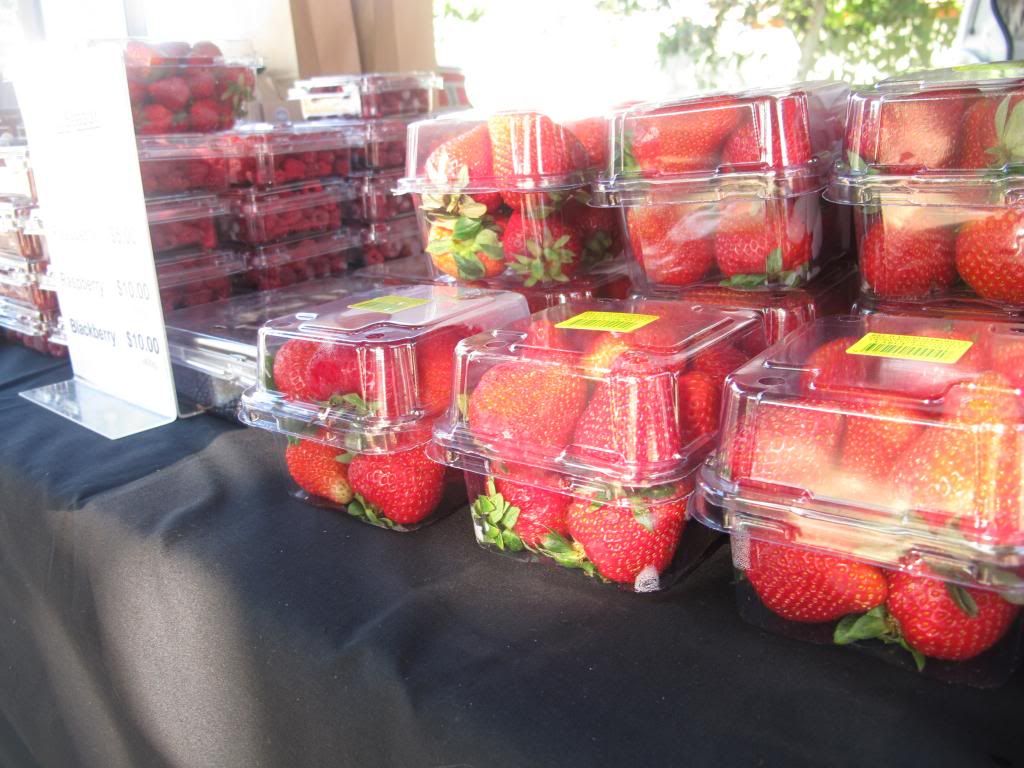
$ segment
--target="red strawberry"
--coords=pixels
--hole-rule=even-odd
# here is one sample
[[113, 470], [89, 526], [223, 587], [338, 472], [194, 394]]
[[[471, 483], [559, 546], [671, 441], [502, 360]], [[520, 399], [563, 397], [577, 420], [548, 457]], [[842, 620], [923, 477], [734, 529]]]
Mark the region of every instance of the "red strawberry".
[[285, 456], [287, 468], [292, 478], [300, 488], [311, 495], [325, 499], [339, 505], [347, 504], [354, 497], [347, 476], [347, 465], [339, 458], [345, 454], [343, 450], [311, 440], [300, 440], [287, 446]]
[[563, 215], [570, 226], [575, 229], [582, 243], [582, 262], [586, 265], [591, 265], [608, 260], [617, 256], [621, 248], [619, 233], [620, 229], [619, 212], [608, 208], [597, 208], [570, 200], [565, 206]]
[[140, 133], [147, 134], [162, 134], [172, 131], [174, 122], [174, 116], [168, 109], [161, 105], [157, 104], [148, 104], [142, 108], [141, 115], [141, 119], [137, 121]]
[[416, 351], [420, 405], [426, 413], [437, 413], [448, 407], [451, 401], [455, 363], [455, 349], [459, 342], [473, 334], [464, 325], [444, 328], [425, 337], [417, 343]]
[[1017, 388], [1024, 389], [1024, 344], [1014, 340], [1006, 343], [997, 343], [992, 345], [991, 354], [991, 368], [1006, 377], [1011, 385]]
[[664, 107], [647, 113], [637, 114], [630, 119], [632, 135], [629, 151], [644, 176], [656, 176], [716, 168], [724, 141], [737, 125], [743, 113], [736, 101], [730, 98], [716, 97], [681, 106]]
[[[563, 537], [568, 536], [566, 513], [572, 497], [543, 487], [555, 483], [555, 477], [540, 472], [520, 469], [511, 474], [531, 484], [517, 482], [510, 479], [495, 479], [493, 489], [503, 497], [505, 504], [518, 509], [510, 528], [528, 549], [538, 549], [543, 547], [547, 538], [552, 534]], [[507, 511], [498, 521], [498, 525], [507, 530], [508, 515]], [[501, 526], [503, 520], [507, 525]], [[493, 492], [490, 498], [494, 500]]]
[[1024, 214], [1015, 209], [1000, 209], [995, 212], [963, 222], [956, 240], [956, 267], [964, 281], [981, 297], [990, 300], [1018, 304], [1024, 302], [1024, 248], [1021, 241], [1021, 233], [1024, 228]]
[[388, 454], [358, 454], [350, 461], [348, 477], [356, 498], [349, 506], [349, 513], [379, 525], [381, 516], [398, 525], [409, 525], [421, 522], [436, 509], [444, 494], [445, 467], [428, 459], [421, 446], [412, 449]]
[[[766, 131], [761, 122], [761, 112], [756, 109], [747, 117], [743, 118], [724, 146], [722, 154], [722, 163], [728, 165], [753, 164], [769, 164], [773, 167], [793, 166], [810, 162], [812, 154], [808, 125], [806, 98], [803, 94], [794, 94], [771, 101], [770, 131]], [[769, 157], [768, 152], [769, 140], [771, 145]]]
[[143, 82], [129, 79], [128, 82], [128, 87], [130, 103], [134, 114], [137, 109], [142, 107], [148, 96], [148, 86]]
[[595, 117], [568, 123], [564, 126], [569, 129], [585, 149], [591, 165], [596, 168], [603, 168], [607, 163], [609, 139], [609, 128], [608, 121], [602, 117]]
[[709, 374], [698, 371], [691, 371], [679, 377], [677, 384], [679, 395], [679, 426], [682, 445], [688, 445], [696, 440], [705, 438], [717, 432], [722, 389]]
[[568, 443], [576, 423], [586, 404], [587, 381], [563, 365], [525, 360], [500, 363], [485, 372], [470, 396], [468, 408], [469, 427], [482, 439], [492, 439], [516, 445], [518, 449], [557, 453]]
[[[959, 154], [956, 166], [967, 169], [1002, 168], [1009, 163], [1018, 163], [1024, 158], [1021, 142], [1024, 137], [1019, 134], [1018, 128], [1024, 115], [1019, 106], [1024, 94], [1015, 93], [1006, 95], [983, 96], [975, 100], [965, 113], [961, 133]], [[1022, 118], [1014, 117], [1020, 111]]]
[[[769, 277], [782, 278], [785, 283], [790, 280], [789, 274], [803, 268], [811, 258], [812, 232], [804, 227], [793, 201], [773, 201], [755, 200], [731, 203], [721, 207], [715, 239], [715, 256], [720, 270], [727, 277], [743, 276], [740, 281], [732, 281], [745, 286], [764, 282]], [[757, 282], [751, 282], [752, 275]]]
[[148, 92], [152, 101], [165, 107], [172, 112], [181, 111], [189, 101], [190, 93], [188, 85], [182, 77], [171, 76], [149, 83]]
[[544, 115], [534, 112], [498, 113], [488, 119], [488, 131], [492, 147], [494, 174], [498, 181], [508, 186], [514, 186], [517, 181], [545, 176], [556, 176], [587, 167], [588, 162], [585, 151], [573, 135]]
[[211, 99], [201, 99], [193, 102], [188, 111], [190, 130], [198, 132], [208, 132], [218, 130], [220, 115], [217, 102]]
[[935, 292], [946, 292], [956, 282], [956, 272], [954, 268], [955, 232], [950, 226], [939, 226], [935, 220], [915, 210], [913, 215], [899, 218], [888, 215], [878, 218], [860, 241], [861, 265], [865, 284], [875, 295], [885, 298], [920, 298]]
[[807, 392], [818, 390], [856, 390], [867, 377], [866, 358], [861, 355], [850, 354], [846, 351], [858, 341], [858, 337], [841, 337], [829, 341], [817, 348], [807, 357], [804, 363], [805, 369], [801, 377], [801, 387]]
[[288, 398], [299, 400], [318, 400], [317, 393], [312, 391], [309, 379], [309, 366], [310, 362], [319, 349], [319, 343], [297, 339], [292, 339], [283, 344], [274, 356], [273, 371], [274, 387]]
[[729, 345], [721, 344], [703, 352], [693, 360], [693, 369], [708, 375], [718, 390], [721, 391], [726, 377], [747, 362], [749, 355]]
[[501, 243], [504, 250], [506, 263], [513, 272], [521, 277], [527, 288], [539, 283], [556, 282], [566, 282], [582, 260], [582, 247], [577, 232], [557, 216], [542, 218], [532, 218], [516, 210], [509, 219], [502, 237]]
[[131, 40], [126, 43], [123, 55], [129, 78], [140, 82], [146, 82], [153, 76], [151, 65], [156, 53], [152, 47], [140, 41]]
[[190, 54], [193, 57], [199, 57], [213, 59], [221, 58], [223, 55], [219, 47], [211, 41], [201, 41], [194, 44], [191, 49]]
[[749, 544], [749, 562], [744, 573], [765, 606], [786, 620], [805, 623], [833, 622], [844, 616], [869, 610], [884, 603], [888, 590], [883, 572], [874, 566], [792, 545], [751, 540]]
[[626, 208], [627, 228], [634, 257], [643, 269], [649, 282], [661, 285], [682, 286], [697, 282], [704, 278], [714, 265], [714, 237], [715, 222], [713, 215], [709, 217], [710, 209], [699, 205], [677, 205], [667, 204]]
[[189, 56], [192, 47], [187, 43], [182, 41], [169, 41], [157, 44], [157, 48], [162, 57], [169, 59], [183, 59]]
[[685, 324], [668, 315], [669, 305], [662, 303], [657, 309], [663, 316], [631, 333], [600, 332], [602, 333], [584, 332], [589, 341], [585, 344], [581, 363], [588, 375], [599, 378], [604, 376], [609, 372], [620, 355], [628, 349], [643, 349], [658, 355], [668, 354], [676, 347]]
[[864, 491], [872, 498], [877, 498], [880, 491], [887, 489], [892, 477], [893, 466], [904, 450], [921, 432], [920, 415], [908, 409], [888, 404], [851, 404], [846, 406], [851, 413], [847, 413], [839, 463], [840, 470], [863, 483]]
[[455, 230], [450, 227], [451, 221], [435, 222], [429, 229], [427, 250], [434, 265], [440, 272], [464, 280], [477, 280], [498, 275], [505, 270], [504, 250], [499, 240], [497, 226], [488, 219], [481, 219], [478, 225], [464, 231], [464, 237], [456, 237]]
[[479, 125], [465, 133], [448, 140], [436, 148], [426, 159], [425, 169], [432, 182], [464, 185], [493, 176], [491, 144], [486, 125]]
[[[600, 575], [610, 581], [634, 585], [643, 574], [660, 574], [668, 567], [676, 550], [685, 522], [686, 499], [659, 503], [640, 498], [631, 500], [627, 503], [605, 504], [574, 499], [567, 512], [568, 528], [575, 542], [577, 555], [589, 561]], [[581, 562], [577, 567], [585, 567]]]
[[927, 168], [944, 168], [949, 166], [956, 156], [960, 131], [960, 122], [967, 105], [962, 90], [928, 93], [878, 101], [867, 105], [868, 110], [876, 109], [876, 113], [866, 112], [860, 128], [860, 145], [851, 149], [865, 162], [906, 172]]
[[212, 73], [205, 68], [199, 68], [192, 71], [188, 72], [185, 77], [192, 99], [211, 99], [215, 97], [216, 87], [216, 81]]
[[[337, 344], [324, 344], [319, 346], [307, 363], [303, 391], [304, 399], [320, 402], [341, 398], [351, 394], [362, 395], [362, 380], [358, 350], [350, 346]], [[294, 343], [309, 344], [313, 343], [293, 340], [286, 343], [285, 347]]]

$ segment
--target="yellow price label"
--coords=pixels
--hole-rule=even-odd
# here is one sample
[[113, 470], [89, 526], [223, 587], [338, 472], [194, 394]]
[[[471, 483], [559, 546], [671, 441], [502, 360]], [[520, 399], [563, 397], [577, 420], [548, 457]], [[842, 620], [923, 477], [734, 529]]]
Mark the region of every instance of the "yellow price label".
[[354, 309], [391, 314], [422, 306], [430, 303], [429, 299], [392, 295], [384, 295], [350, 305], [349, 309]]
[[851, 354], [944, 364], [956, 364], [974, 343], [966, 340], [869, 332], [845, 351]]
[[630, 333], [660, 318], [656, 315], [625, 313], [621, 312], [587, 311], [556, 324], [556, 328], [563, 329]]

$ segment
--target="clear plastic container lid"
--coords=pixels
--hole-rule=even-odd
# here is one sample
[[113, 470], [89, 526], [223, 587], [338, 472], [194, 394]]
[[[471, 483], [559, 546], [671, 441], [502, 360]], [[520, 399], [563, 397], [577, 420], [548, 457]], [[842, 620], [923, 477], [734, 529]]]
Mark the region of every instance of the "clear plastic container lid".
[[414, 217], [406, 217], [389, 221], [368, 223], [360, 226], [363, 233], [365, 244], [378, 244], [413, 239], [419, 242], [420, 234], [418, 220]]
[[572, 302], [538, 312], [527, 319], [459, 345], [455, 404], [435, 425], [431, 456], [447, 464], [474, 473], [503, 477], [520, 464], [539, 470], [535, 484], [576, 495], [622, 496], [622, 488], [656, 489], [667, 498], [680, 498], [689, 492], [686, 481], [712, 446], [718, 419], [718, 402], [724, 375], [750, 357], [751, 337], [763, 336], [760, 320], [753, 313], [728, 311], [680, 302], [637, 300]]
[[1019, 360], [1024, 359], [1024, 325], [873, 315], [822, 318], [787, 337], [731, 375], [723, 403], [720, 446], [701, 471], [701, 501], [696, 512], [702, 521], [721, 530], [733, 529], [739, 520], [751, 536], [821, 548], [899, 569], [922, 563], [943, 579], [987, 585], [1024, 596], [1024, 485], [1021, 468], [1024, 403]]
[[364, 241], [363, 233], [359, 229], [347, 227], [337, 231], [320, 235], [304, 235], [266, 245], [250, 246], [247, 252], [247, 262], [249, 269], [264, 269], [277, 267], [320, 256], [339, 252], [351, 248], [361, 247]]
[[325, 204], [339, 204], [343, 201], [354, 200], [357, 195], [357, 186], [353, 182], [338, 180], [322, 180], [320, 181], [305, 181], [264, 190], [252, 188], [233, 190], [223, 196], [233, 214], [247, 218], [282, 213]]
[[0, 327], [30, 336], [45, 336], [58, 325], [59, 313], [55, 310], [41, 310], [33, 305], [0, 296]]
[[22, 285], [39, 284], [42, 278], [46, 273], [48, 264], [45, 260], [31, 259], [19, 254], [9, 253], [0, 251], [0, 282], [10, 285]]
[[351, 142], [350, 146], [363, 147], [374, 143], [406, 140], [409, 123], [416, 118], [389, 117], [387, 118], [361, 119], [320, 119], [309, 121], [309, 125], [314, 126], [323, 124], [346, 132]]
[[20, 195], [10, 196], [0, 196], [0, 232], [11, 233], [20, 233], [25, 231], [27, 221], [34, 210], [34, 205], [30, 199]]
[[210, 194], [199, 194], [197, 195], [183, 195], [163, 197], [150, 200], [146, 202], [148, 221], [150, 225], [196, 220], [220, 216], [228, 212], [225, 204], [218, 196]]
[[242, 396], [241, 419], [251, 425], [300, 438], [315, 436], [320, 441], [368, 453], [392, 451], [399, 443], [422, 442], [429, 438], [430, 421], [451, 402], [455, 346], [463, 339], [490, 328], [527, 318], [526, 300], [516, 294], [455, 287], [409, 286], [377, 288], [268, 322], [259, 333], [259, 383]]
[[244, 251], [226, 248], [213, 251], [197, 249], [175, 254], [170, 257], [158, 257], [156, 264], [158, 282], [161, 289], [174, 287], [200, 281], [222, 278], [244, 271], [246, 267], [246, 255]]
[[561, 190], [577, 188], [591, 181], [600, 169], [581, 140], [566, 125], [538, 112], [520, 111], [488, 114], [476, 111], [463, 111], [412, 123], [408, 127], [406, 171], [397, 191], [441, 196], [454, 194], [520, 190]]
[[657, 201], [679, 200], [692, 192], [691, 187], [710, 187], [719, 196], [749, 193], [777, 197], [821, 187], [840, 148], [848, 91], [846, 84], [820, 80], [776, 88], [711, 94], [660, 102], [637, 104], [615, 113], [612, 118], [611, 147], [602, 183], [610, 204], [629, 205]]
[[151, 38], [139, 37], [132, 37], [120, 41], [124, 46], [125, 63], [130, 67], [150, 67], [195, 66], [233, 64], [255, 67], [262, 65], [262, 60], [255, 53], [251, 40], [223, 40], [216, 43], [204, 40], [192, 43], [181, 41], [159, 41]]
[[255, 123], [243, 124], [228, 132], [220, 135], [222, 141], [239, 155], [247, 155], [264, 153], [275, 154], [336, 150], [346, 148], [358, 143], [359, 131], [345, 121], [318, 120], [283, 124]]
[[165, 318], [169, 350], [172, 362], [221, 380], [237, 382], [241, 386], [254, 386], [257, 381], [258, 337], [260, 328], [269, 320], [320, 305], [366, 288], [368, 284], [346, 278], [309, 282], [274, 290], [247, 294], [219, 301], [181, 309], [168, 313]]
[[140, 162], [226, 158], [241, 155], [241, 148], [226, 140], [225, 133], [203, 134], [181, 133], [182, 134], [142, 135], [137, 137], [137, 149]]
[[373, 73], [319, 76], [295, 81], [293, 86], [289, 91], [289, 99], [296, 100], [313, 96], [339, 93], [352, 89], [362, 94], [370, 94], [414, 89], [418, 88], [433, 89], [439, 86], [440, 78], [430, 71], [412, 71], [391, 73]]

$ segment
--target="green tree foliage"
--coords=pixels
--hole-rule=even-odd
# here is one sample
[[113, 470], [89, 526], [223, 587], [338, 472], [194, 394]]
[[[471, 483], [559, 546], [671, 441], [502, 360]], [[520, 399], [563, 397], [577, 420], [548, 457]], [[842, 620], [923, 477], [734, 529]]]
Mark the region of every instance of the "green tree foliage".
[[[709, 24], [697, 23], [687, 12], [691, 5], [687, 0], [598, 0], [598, 7], [615, 13], [678, 12], [677, 18], [661, 35], [658, 46], [662, 62], [677, 54], [685, 54], [695, 65], [703, 85], [711, 85], [716, 72], [742, 64], [741, 57], [725, 50], [718, 39], [724, 23], [737, 21], [749, 27], [784, 26], [793, 33], [801, 51], [797, 77], [804, 80], [813, 69], [816, 75], [852, 79], [868, 65], [882, 75], [929, 66], [934, 51], [951, 43], [955, 36], [961, 4], [958, 0], [708, 0], [713, 19]], [[834, 54], [838, 61], [831, 71], [821, 71], [819, 62], [825, 53]]]

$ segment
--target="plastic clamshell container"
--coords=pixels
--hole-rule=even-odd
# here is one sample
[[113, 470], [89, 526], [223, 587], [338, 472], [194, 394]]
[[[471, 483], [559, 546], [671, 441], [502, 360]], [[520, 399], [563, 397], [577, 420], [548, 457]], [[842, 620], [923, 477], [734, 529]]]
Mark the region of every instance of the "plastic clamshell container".
[[52, 290], [42, 285], [47, 266], [47, 261], [26, 259], [21, 256], [0, 252], [0, 297], [11, 299], [33, 306], [42, 311], [57, 309], [57, 294]]
[[529, 285], [539, 282], [564, 282], [621, 252], [620, 223], [612, 211], [589, 207], [590, 183], [598, 174], [606, 147], [607, 122], [601, 117], [559, 122], [542, 113], [521, 111], [493, 113], [459, 112], [409, 124], [406, 172], [396, 191], [412, 193], [420, 221], [423, 246], [437, 272], [462, 280], [477, 280], [503, 274]]
[[57, 334], [61, 325], [60, 316], [56, 310], [42, 310], [33, 305], [6, 298], [0, 297], [0, 327], [5, 338], [42, 353], [55, 357], [67, 356], [67, 344]]
[[[525, 301], [515, 294], [454, 287], [412, 286], [375, 288], [268, 322], [260, 331], [258, 356], [260, 372], [257, 384], [243, 394], [240, 412], [242, 422], [290, 437], [286, 460], [290, 474], [310, 500], [341, 509], [372, 524], [399, 530], [412, 529], [451, 509], [465, 499], [460, 478], [427, 459], [423, 448], [430, 435], [431, 423], [452, 400], [454, 349], [461, 340], [484, 329], [527, 317]], [[335, 481], [327, 485], [302, 470], [322, 452], [338, 460]], [[400, 477], [413, 492], [400, 499], [387, 490]]]
[[237, 119], [244, 116], [254, 96], [258, 59], [252, 55], [251, 46], [242, 42], [225, 43], [224, 47], [228, 55], [213, 43], [155, 42], [135, 39], [124, 42], [124, 54], [129, 93], [136, 134], [156, 135], [175, 133], [209, 133], [232, 128]]
[[430, 456], [467, 473], [471, 486], [488, 488], [487, 477], [502, 496], [501, 485], [539, 489], [535, 493], [574, 496], [574, 506], [548, 522], [562, 532], [560, 539], [524, 541], [522, 529], [504, 517], [502, 502], [489, 490], [489, 499], [472, 498], [480, 544], [527, 557], [546, 555], [560, 563], [640, 591], [659, 588], [677, 546], [696, 469], [714, 445], [722, 383], [727, 373], [750, 358], [751, 339], [764, 337], [760, 321], [753, 313], [727, 311], [681, 302], [641, 300], [571, 302], [533, 314], [529, 319], [471, 339], [458, 346], [454, 405], [435, 424]]
[[156, 267], [162, 305], [165, 313], [177, 309], [220, 300], [232, 296], [236, 289], [237, 278], [246, 268], [246, 257], [243, 251], [226, 248], [214, 251], [196, 250], [183, 252], [158, 259]]
[[663, 288], [650, 294], [657, 298], [680, 300], [728, 309], [742, 309], [754, 311], [763, 317], [766, 338], [769, 345], [775, 344], [788, 334], [820, 317], [850, 313], [858, 295], [860, 277], [855, 265], [842, 260], [827, 263], [820, 273], [803, 286], [791, 288], [763, 286], [745, 289], [721, 286], [716, 284], [704, 284], [672, 289]]
[[258, 372], [257, 355], [259, 330], [268, 320], [329, 302], [359, 289], [360, 282], [348, 280], [320, 280], [315, 282], [268, 291], [235, 296], [224, 300], [176, 310], [165, 317], [168, 344], [179, 402], [179, 411], [184, 415], [206, 410], [235, 421], [239, 399], [244, 389], [256, 385]]
[[415, 207], [412, 197], [407, 194], [398, 195], [393, 193], [400, 171], [383, 174], [364, 177], [354, 181], [357, 188], [357, 197], [350, 205], [346, 205], [343, 215], [346, 220], [365, 223], [381, 222], [415, 215]]
[[228, 189], [229, 156], [236, 149], [224, 141], [220, 134], [170, 134], [155, 136], [138, 136], [137, 147], [144, 193], [149, 197], [201, 192], [218, 193]]
[[421, 252], [419, 227], [415, 218], [411, 217], [385, 222], [375, 222], [363, 226], [364, 240], [363, 260], [366, 265], [379, 264], [394, 260], [406, 258]]
[[273, 125], [264, 123], [243, 125], [223, 136], [223, 142], [232, 149], [228, 166], [228, 180], [232, 186], [254, 186], [263, 188], [313, 180], [348, 176], [352, 171], [352, 145], [356, 139], [355, 132], [345, 122], [325, 121]]
[[391, 119], [364, 120], [346, 123], [346, 128], [352, 136], [352, 173], [357, 174], [372, 174], [390, 171], [400, 171], [405, 167], [406, 158], [408, 119]]
[[252, 246], [247, 253], [248, 270], [243, 277], [248, 286], [260, 291], [276, 289], [309, 280], [326, 278], [341, 275], [361, 262], [363, 238], [361, 231], [350, 227], [323, 235], [303, 236], [268, 245]]
[[[465, 284], [493, 290], [511, 290], [523, 295], [532, 313], [550, 307], [569, 302], [597, 299], [627, 299], [630, 295], [632, 286], [627, 266], [620, 260], [603, 264], [589, 273], [578, 277], [566, 284], [539, 284], [527, 289], [522, 284], [508, 285], [498, 279], [484, 280]], [[376, 280], [388, 285], [419, 284], [449, 284], [450, 278], [438, 278], [428, 264], [420, 257], [412, 256], [367, 266], [355, 272], [354, 276]]]
[[340, 117], [345, 118], [373, 118], [428, 114], [434, 110], [435, 91], [440, 85], [440, 78], [430, 72], [407, 72], [403, 73], [371, 73], [347, 75], [322, 76], [296, 81], [288, 94], [289, 100], [299, 100], [304, 118]]
[[26, 144], [13, 144], [11, 145], [0, 145], [0, 196], [20, 196], [31, 200], [35, 200], [35, 188], [28, 148]]
[[41, 234], [42, 228], [37, 209], [30, 199], [16, 196], [0, 196], [0, 254], [32, 260], [43, 260], [47, 255], [44, 239]]
[[356, 199], [355, 187], [349, 182], [330, 180], [326, 181], [301, 182], [265, 190], [249, 189], [236, 189], [224, 198], [230, 207], [231, 216], [228, 226], [228, 236], [234, 241], [251, 245], [261, 245], [301, 235], [313, 235], [327, 233], [340, 229], [342, 225], [342, 203]]
[[155, 255], [160, 256], [178, 251], [215, 248], [220, 244], [219, 231], [227, 210], [225, 204], [216, 195], [198, 194], [163, 197], [147, 200], [147, 211], [152, 247]]

